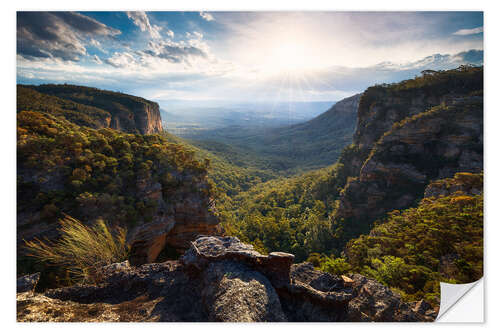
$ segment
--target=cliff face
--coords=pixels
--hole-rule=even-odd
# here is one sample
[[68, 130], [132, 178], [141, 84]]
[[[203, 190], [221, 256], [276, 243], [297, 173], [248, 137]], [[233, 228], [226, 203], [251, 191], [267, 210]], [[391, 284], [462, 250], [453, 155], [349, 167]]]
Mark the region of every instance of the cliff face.
[[89, 107], [95, 107], [109, 114], [108, 127], [118, 130], [130, 133], [150, 134], [159, 133], [163, 131], [159, 107], [157, 103], [138, 97], [125, 94], [88, 87], [68, 85], [42, 85], [38, 86], [22, 86], [34, 90], [46, 95], [53, 96]]
[[155, 102], [148, 102], [150, 103], [145, 103], [132, 110], [134, 115], [136, 124], [142, 134], [149, 134], [160, 133], [163, 131], [161, 117], [159, 110], [159, 105]]
[[[171, 187], [153, 180], [151, 174], [138, 179], [135, 186], [128, 189], [129, 193], [139, 202], [145, 203], [149, 206], [148, 219], [139, 217], [129, 230], [126, 241], [131, 245], [130, 260], [132, 265], [138, 265], [155, 262], [160, 252], [167, 247], [181, 252], [188, 248], [191, 242], [198, 234], [210, 235], [220, 233], [219, 221], [215, 214], [214, 202], [209, 195], [209, 187], [205, 174], [194, 174], [185, 172], [174, 175], [177, 186]], [[18, 212], [17, 223], [18, 256], [22, 256], [24, 252], [23, 247], [24, 242], [38, 238], [47, 238], [53, 241], [59, 237], [58, 230], [59, 226], [54, 220], [43, 218], [44, 210], [25, 210]], [[115, 215], [115, 210], [100, 199], [102, 195], [96, 199], [83, 202], [81, 198], [77, 209], [73, 211], [63, 202], [58, 204], [60, 208], [90, 224], [100, 217], [119, 225], [128, 226], [128, 222]], [[60, 185], [60, 191], [64, 189], [64, 184], [52, 179], [54, 186]], [[40, 191], [38, 195], [44, 195], [44, 191]], [[30, 173], [25, 170], [24, 174]]]
[[446, 71], [424, 76], [411, 80], [404, 81], [393, 85], [381, 85], [368, 88], [361, 96], [357, 113], [357, 121], [356, 128], [353, 138], [353, 146], [357, 153], [353, 155], [353, 159], [345, 163], [350, 165], [351, 175], [356, 178], [371, 150], [384, 133], [390, 130], [394, 124], [405, 119], [426, 111], [442, 103], [449, 104], [458, 98], [468, 95], [473, 92], [482, 91], [483, 87], [483, 68], [473, 68], [471, 69]]
[[[334, 227], [340, 229], [341, 247], [349, 239], [368, 232], [375, 220], [391, 210], [407, 208], [423, 196], [426, 185], [432, 180], [453, 176], [457, 172], [480, 172], [483, 168], [483, 123], [482, 70], [473, 69], [470, 73], [459, 72], [456, 76], [435, 79], [438, 83], [428, 87], [419, 85], [415, 88], [403, 89], [404, 85], [369, 88], [361, 98], [358, 114], [358, 123], [351, 152], [346, 161], [349, 165], [350, 178], [340, 196], [338, 208], [333, 217]], [[408, 85], [417, 84], [410, 80]]]
[[150, 222], [145, 222], [135, 227], [129, 232], [128, 239], [131, 245], [130, 258], [130, 264], [137, 265], [154, 262], [162, 250], [166, 247], [182, 252], [188, 248], [192, 240], [199, 234], [210, 235], [219, 233], [218, 220], [215, 214], [215, 208], [214, 201], [204, 193], [208, 193], [208, 186], [205, 175], [198, 177], [191, 175], [178, 174], [173, 176], [178, 185], [174, 189], [165, 189], [161, 183], [152, 181], [150, 177], [137, 180], [137, 195], [157, 207]]
[[345, 229], [355, 233], [369, 231], [372, 222], [390, 210], [406, 208], [422, 197], [426, 186], [431, 180], [451, 177], [457, 172], [481, 172], [483, 168], [483, 120], [482, 116], [483, 104], [479, 96], [458, 101], [447, 107], [441, 106], [412, 118], [388, 131], [376, 144], [362, 167], [358, 178], [352, 179], [348, 182], [340, 199], [335, 218], [352, 222]]
[[404, 303], [399, 296], [383, 285], [358, 274], [340, 277], [316, 270], [308, 263], [292, 265], [293, 255], [279, 252], [263, 255], [255, 251], [251, 245], [245, 244], [232, 237], [198, 237], [180, 260], [132, 267], [126, 262], [114, 264], [100, 268], [96, 273], [99, 283], [95, 285], [83, 285], [49, 290], [41, 294], [33, 293], [38, 275], [32, 275], [18, 279], [17, 321], [214, 321], [237, 322], [278, 321], [433, 321], [438, 309], [433, 309], [425, 302]]

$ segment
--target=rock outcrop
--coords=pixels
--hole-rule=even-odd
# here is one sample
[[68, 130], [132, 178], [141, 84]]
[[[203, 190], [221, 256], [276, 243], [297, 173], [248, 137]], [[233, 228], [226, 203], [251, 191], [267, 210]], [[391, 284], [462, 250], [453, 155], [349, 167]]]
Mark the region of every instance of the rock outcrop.
[[433, 197], [446, 196], [459, 192], [465, 195], [477, 195], [483, 192], [483, 173], [479, 174], [467, 173], [460, 172], [455, 174], [452, 178], [446, 178], [431, 182], [426, 188], [424, 194], [425, 198]]
[[353, 288], [355, 296], [348, 306], [348, 321], [363, 322], [377, 321], [378, 322], [413, 322], [428, 321], [437, 315], [438, 309], [433, 309], [430, 304], [423, 300], [416, 302], [406, 303], [402, 302], [400, 296], [394, 293], [388, 288], [371, 279], [369, 279], [359, 274], [353, 274], [349, 277], [354, 281]]
[[[482, 98], [469, 98], [455, 103], [447, 107], [438, 107], [395, 126], [383, 136], [375, 146], [362, 167], [358, 178], [352, 179], [348, 182], [342, 195], [336, 217], [356, 221], [372, 222], [390, 210], [407, 208], [424, 194], [425, 187], [432, 180], [453, 176], [457, 172], [481, 172], [483, 168], [482, 151], [483, 141]], [[365, 223], [365, 228], [359, 231], [365, 232], [369, 231], [369, 225]]]
[[427, 183], [437, 179], [451, 177], [457, 172], [481, 172], [483, 168], [483, 120], [482, 69], [473, 68], [453, 73], [446, 72], [440, 73], [430, 79], [428, 86], [416, 79], [394, 85], [370, 87], [362, 96], [358, 112], [358, 124], [349, 156], [343, 163], [348, 165], [350, 177], [340, 195], [338, 208], [333, 217], [333, 223], [341, 232], [339, 246], [341, 249], [347, 240], [369, 231], [374, 221], [391, 210], [407, 208], [423, 197]]
[[[207, 195], [208, 182], [204, 174], [198, 175], [183, 173], [174, 176], [178, 185], [174, 188], [170, 188], [159, 182], [153, 181], [153, 177], [149, 176], [139, 179], [133, 193], [137, 198], [155, 207], [151, 211], [151, 221], [139, 220], [128, 232], [127, 241], [131, 248], [130, 261], [132, 265], [139, 265], [155, 262], [159, 254], [167, 247], [181, 254], [190, 246], [190, 242], [200, 235], [216, 235], [221, 233], [221, 228], [215, 212], [214, 200]], [[18, 237], [18, 256], [24, 255], [23, 243], [36, 238], [54, 240], [59, 237], [58, 224], [37, 221], [40, 217], [40, 212], [22, 212], [17, 215]], [[100, 217], [109, 218], [109, 216], [103, 215], [105, 211], [98, 203], [81, 205], [76, 216], [80, 216], [85, 223], [91, 223]], [[164, 199], [168, 197], [168, 202]]]
[[292, 265], [293, 255], [284, 253], [261, 254], [255, 251], [251, 245], [243, 244], [235, 237], [213, 237], [201, 236], [193, 242], [190, 248], [179, 261], [171, 261], [134, 267], [125, 262], [107, 266], [98, 270], [99, 283], [95, 285], [82, 285], [50, 290], [43, 293], [19, 292], [17, 296], [17, 321], [232, 321], [432, 321], [436, 314], [425, 302], [417, 304], [403, 303], [399, 296], [377, 282], [356, 274], [342, 278], [315, 270], [310, 263]]
[[447, 105], [460, 98], [480, 91], [482, 97], [483, 81], [483, 68], [469, 68], [471, 69], [437, 72], [431, 75], [424, 75], [419, 78], [400, 82], [393, 85], [378, 85], [368, 88], [362, 95], [358, 106], [356, 131], [353, 136], [353, 143], [364, 157], [353, 167], [359, 172], [370, 151], [384, 134], [391, 129], [394, 124], [426, 111], [433, 107], [443, 104]]
[[[168, 191], [168, 202], [165, 201], [161, 184], [152, 182], [148, 180], [140, 180], [138, 195], [156, 204], [157, 210], [151, 222], [146, 222], [139, 225], [130, 231], [128, 238], [131, 248], [130, 261], [132, 265], [140, 265], [154, 262], [162, 250], [167, 246], [181, 253], [188, 249], [191, 241], [199, 235], [214, 235], [220, 233], [219, 221], [215, 214], [214, 200], [203, 195], [203, 188], [207, 187], [206, 179], [195, 182], [178, 181], [182, 186], [173, 191]], [[198, 187], [193, 190], [193, 186]]]
[[37, 284], [40, 278], [40, 273], [38, 272], [33, 274], [23, 276], [17, 279], [17, 293], [28, 292], [34, 292]]
[[61, 99], [71, 101], [86, 106], [95, 108], [108, 114], [106, 125], [111, 128], [130, 133], [151, 134], [163, 132], [161, 117], [158, 104], [154, 102], [138, 97], [121, 93], [98, 89], [89, 87], [69, 85], [50, 85], [28, 86], [20, 86], [24, 88], [28, 88], [50, 96], [55, 96]]

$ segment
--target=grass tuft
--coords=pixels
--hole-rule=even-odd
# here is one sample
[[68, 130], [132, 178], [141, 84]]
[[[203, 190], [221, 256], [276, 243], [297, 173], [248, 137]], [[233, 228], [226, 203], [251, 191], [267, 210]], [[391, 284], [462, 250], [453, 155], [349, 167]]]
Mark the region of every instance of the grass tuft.
[[126, 260], [128, 255], [128, 247], [126, 243], [126, 229], [119, 227], [112, 229], [102, 220], [98, 220], [93, 226], [87, 226], [78, 220], [67, 215], [65, 215], [63, 219], [59, 220], [61, 226], [60, 230], [61, 236], [57, 241], [42, 240], [36, 239], [32, 241], [25, 241], [25, 245], [28, 251], [28, 255], [50, 264], [58, 266], [67, 270], [70, 279], [74, 282], [95, 282], [95, 269], [109, 264]]

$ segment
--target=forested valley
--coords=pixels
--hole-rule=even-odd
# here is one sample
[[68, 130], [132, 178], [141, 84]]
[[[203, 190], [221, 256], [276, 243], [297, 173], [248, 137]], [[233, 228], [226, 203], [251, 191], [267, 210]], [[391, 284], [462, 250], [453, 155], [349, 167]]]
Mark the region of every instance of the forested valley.
[[[166, 223], [162, 216], [184, 219], [187, 211], [195, 211], [200, 220], [214, 216], [219, 224], [217, 232], [238, 238], [264, 254], [276, 251], [294, 253], [296, 262], [309, 261], [318, 269], [337, 275], [359, 273], [375, 279], [401, 294], [405, 301], [425, 299], [432, 304], [439, 303], [439, 280], [462, 284], [482, 277], [483, 214], [482, 115], [483, 67], [463, 66], [450, 71], [426, 71], [416, 78], [393, 84], [378, 85], [338, 102], [319, 116], [307, 122], [276, 128], [228, 128], [178, 137], [164, 130], [156, 118], [152, 117], [159, 105], [136, 97], [77, 86], [17, 86], [17, 124], [18, 274], [41, 270], [42, 265], [26, 253], [24, 243], [44, 237], [57, 238], [57, 221], [67, 215], [91, 224], [100, 222], [134, 231], [127, 237], [134, 245], [129, 255], [140, 260], [178, 257], [169, 247], [183, 247], [187, 239], [185, 229], [180, 228], [172, 239], [162, 243], [160, 250], [151, 251], [158, 240], [144, 236], [142, 226], [149, 223]], [[67, 284], [72, 272], [50, 269], [43, 282], [50, 287]], [[154, 119], [155, 125], [145, 125], [143, 119]]]

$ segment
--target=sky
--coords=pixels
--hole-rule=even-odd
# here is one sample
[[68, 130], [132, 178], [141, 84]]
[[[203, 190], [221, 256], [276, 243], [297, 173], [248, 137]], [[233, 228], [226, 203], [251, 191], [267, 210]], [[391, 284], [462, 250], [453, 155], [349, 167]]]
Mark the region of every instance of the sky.
[[223, 12], [17, 12], [17, 82], [23, 84], [66, 83], [90, 86], [132, 94], [154, 100], [219, 101], [335, 101], [362, 91], [373, 84], [394, 82], [413, 77], [425, 69], [451, 69], [467, 63], [478, 65], [483, 64], [483, 12]]

